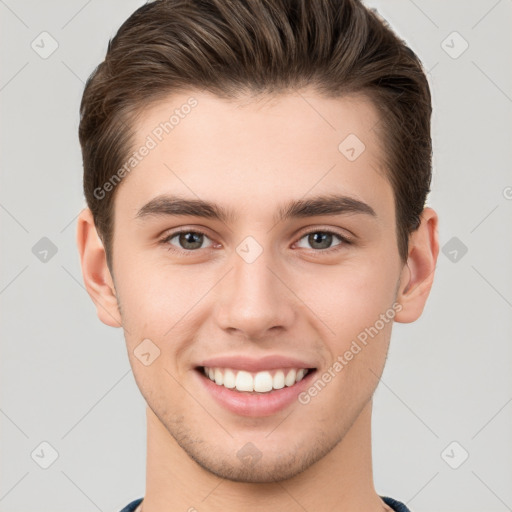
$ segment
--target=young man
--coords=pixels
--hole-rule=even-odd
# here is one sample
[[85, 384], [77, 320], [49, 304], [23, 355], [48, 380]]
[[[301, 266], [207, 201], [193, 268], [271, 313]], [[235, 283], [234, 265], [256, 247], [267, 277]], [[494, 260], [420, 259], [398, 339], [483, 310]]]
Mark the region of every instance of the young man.
[[145, 497], [130, 503], [122, 512], [221, 511], [408, 511], [404, 503], [376, 493], [373, 482], [371, 448], [372, 398], [385, 364], [393, 322], [414, 322], [421, 314], [431, 288], [438, 251], [437, 214], [425, 204], [431, 180], [430, 90], [419, 60], [377, 15], [355, 0], [167, 0], [145, 4], [126, 21], [110, 43], [106, 57], [87, 82], [81, 106], [80, 138], [84, 164], [84, 188], [88, 206], [80, 213], [77, 236], [84, 281], [102, 323], [123, 328], [133, 375], [147, 403], [147, 476]]

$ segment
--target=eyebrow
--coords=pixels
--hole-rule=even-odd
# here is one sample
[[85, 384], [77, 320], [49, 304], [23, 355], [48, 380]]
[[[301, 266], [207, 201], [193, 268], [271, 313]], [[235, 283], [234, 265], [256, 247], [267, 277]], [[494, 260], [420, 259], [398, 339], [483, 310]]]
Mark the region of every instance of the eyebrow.
[[[373, 208], [366, 203], [350, 196], [330, 194], [303, 199], [290, 201], [279, 208], [273, 219], [275, 223], [294, 218], [304, 218], [316, 216], [348, 214], [362, 214], [377, 217]], [[233, 223], [237, 218], [234, 211], [212, 202], [199, 199], [190, 199], [167, 194], [155, 197], [143, 206], [136, 214], [136, 219], [142, 219], [150, 217], [173, 216], [192, 216], [217, 220], [226, 223]]]

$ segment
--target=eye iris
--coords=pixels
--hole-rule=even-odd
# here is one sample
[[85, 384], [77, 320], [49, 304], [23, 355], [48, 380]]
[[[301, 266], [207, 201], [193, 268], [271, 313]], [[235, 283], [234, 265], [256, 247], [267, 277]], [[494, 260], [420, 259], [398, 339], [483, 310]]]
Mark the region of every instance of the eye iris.
[[[201, 247], [202, 243], [202, 239], [203, 235], [200, 233], [189, 232], [179, 233], [179, 242], [181, 246], [187, 249], [196, 249]], [[192, 246], [189, 245], [192, 244]]]
[[322, 249], [329, 248], [332, 242], [332, 234], [321, 232], [317, 232], [309, 235], [308, 240], [309, 243], [314, 247], [315, 247], [314, 243], [318, 243], [322, 244], [323, 242], [323, 247], [316, 247]]

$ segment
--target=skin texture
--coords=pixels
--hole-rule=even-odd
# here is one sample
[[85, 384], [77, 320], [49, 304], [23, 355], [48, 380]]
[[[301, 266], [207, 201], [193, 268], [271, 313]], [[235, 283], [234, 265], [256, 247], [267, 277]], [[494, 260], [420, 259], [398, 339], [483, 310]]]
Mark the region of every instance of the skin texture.
[[[173, 95], [149, 108], [137, 122], [135, 147], [139, 147], [156, 126], [193, 96], [199, 103], [120, 183], [115, 202], [113, 276], [107, 267], [104, 250], [88, 208], [80, 213], [77, 236], [84, 281], [102, 323], [123, 328], [134, 377], [147, 403], [147, 478], [143, 512], [170, 510], [233, 511], [389, 511], [374, 489], [371, 450], [371, 399], [382, 374], [389, 345], [392, 322], [388, 322], [317, 396], [305, 405], [296, 402], [274, 415], [255, 418], [238, 416], [216, 404], [201, 384], [194, 366], [202, 359], [219, 355], [243, 354], [255, 358], [274, 353], [314, 361], [320, 375], [348, 350], [358, 334], [375, 324], [381, 314], [399, 305], [394, 321], [409, 323], [421, 316], [433, 279], [438, 252], [437, 215], [430, 207], [424, 210], [420, 227], [411, 235], [407, 265], [400, 260], [397, 245], [393, 191], [381, 167], [383, 156], [374, 127], [379, 119], [371, 103], [361, 96], [325, 99], [309, 89], [277, 95], [227, 101], [203, 92], [189, 91]], [[285, 220], [276, 224], [272, 217], [284, 202], [335, 192], [356, 198], [373, 207], [376, 217], [358, 213]], [[238, 217], [227, 223], [204, 218], [160, 216], [137, 219], [136, 214], [145, 203], [163, 193], [179, 194], [187, 198], [208, 200], [232, 209]], [[199, 249], [190, 249], [177, 237], [164, 243], [159, 242], [178, 228], [198, 229], [206, 234]], [[367, 148], [355, 161], [349, 161], [337, 148], [349, 133], [355, 133]], [[235, 250], [247, 236], [253, 236], [264, 252], [250, 265]], [[143, 339], [151, 339], [161, 354], [147, 367], [133, 353]], [[326, 231], [353, 237], [353, 244], [345, 244], [335, 236], [323, 251], [306, 234]], [[257, 463], [249, 468], [236, 454], [249, 441], [263, 454]]]

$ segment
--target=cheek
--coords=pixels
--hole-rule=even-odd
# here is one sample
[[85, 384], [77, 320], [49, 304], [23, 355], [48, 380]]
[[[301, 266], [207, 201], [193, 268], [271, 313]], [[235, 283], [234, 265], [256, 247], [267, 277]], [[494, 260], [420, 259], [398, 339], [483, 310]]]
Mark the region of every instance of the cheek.
[[[175, 379], [180, 380], [188, 370], [190, 351], [195, 347], [190, 342], [204, 323], [211, 311], [208, 294], [219, 277], [213, 272], [207, 272], [198, 265], [194, 270], [191, 266], [183, 268], [176, 266], [131, 261], [129, 266], [119, 268], [119, 295], [122, 303], [124, 335], [133, 370], [141, 390], [147, 386], [147, 392], [158, 383], [166, 388], [175, 386]], [[144, 340], [149, 340], [157, 346], [156, 350], [150, 343], [148, 347], [159, 355], [150, 366], [146, 367], [137, 360], [137, 354], [141, 353]]]
[[357, 335], [361, 331], [375, 323], [379, 317], [392, 307], [395, 296], [395, 290], [398, 277], [397, 270], [380, 262], [368, 261], [354, 261], [347, 265], [333, 266], [320, 272], [302, 273], [298, 282], [298, 291], [297, 295], [303, 299], [305, 304], [326, 324], [327, 333], [339, 340], [346, 340]]
[[185, 272], [178, 267], [172, 268], [137, 260], [119, 264], [119, 285], [118, 290], [122, 301], [123, 319], [128, 330], [144, 330], [146, 326], [150, 326], [151, 333], [161, 336], [180, 318], [186, 313], [201, 296], [203, 286], [189, 272]]
[[[307, 305], [321, 321], [315, 321], [317, 329], [322, 329], [325, 345], [329, 354], [327, 368], [323, 368], [310, 388], [306, 391], [303, 403], [311, 403], [314, 419], [326, 424], [326, 428], [342, 428], [345, 424], [346, 418], [358, 413], [358, 408], [368, 400], [374, 391], [382, 372], [389, 344], [395, 310], [393, 306], [396, 277], [396, 272], [371, 262], [366, 265], [358, 264], [332, 270], [323, 280], [313, 276], [301, 281], [303, 286], [299, 296], [308, 298]], [[325, 404], [336, 403], [338, 409], [329, 409]]]

